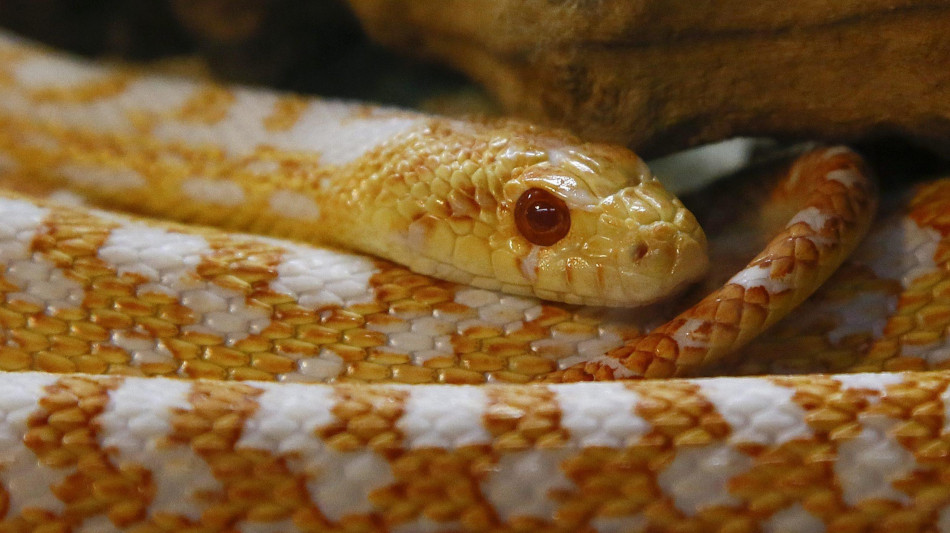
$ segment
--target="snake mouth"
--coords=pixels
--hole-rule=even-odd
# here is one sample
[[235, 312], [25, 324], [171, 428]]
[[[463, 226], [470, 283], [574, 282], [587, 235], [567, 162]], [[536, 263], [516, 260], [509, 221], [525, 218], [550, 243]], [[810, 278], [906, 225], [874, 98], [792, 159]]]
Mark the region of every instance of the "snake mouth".
[[540, 298], [578, 304], [606, 307], [638, 307], [651, 304], [674, 295], [702, 277], [708, 269], [705, 235], [698, 229], [694, 232], [684, 232], [670, 223], [660, 221], [643, 227], [632, 228], [621, 235], [600, 235], [558, 250], [534, 249], [522, 262], [523, 270], [530, 270], [531, 276], [526, 275], [527, 289]]

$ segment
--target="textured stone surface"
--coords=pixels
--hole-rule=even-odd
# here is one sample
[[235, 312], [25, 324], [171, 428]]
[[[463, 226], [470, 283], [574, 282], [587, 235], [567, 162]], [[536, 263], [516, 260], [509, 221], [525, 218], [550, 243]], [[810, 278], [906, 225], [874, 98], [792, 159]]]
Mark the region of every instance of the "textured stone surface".
[[900, 134], [950, 155], [950, 72], [945, 67], [950, 57], [950, 7], [944, 2], [920, 0], [823, 2], [818, 0], [790, 3], [772, 1], [744, 4], [613, 0], [598, 2], [532, 0], [500, 0], [490, 3], [459, 0], [441, 2], [350, 0], [369, 33], [383, 44], [452, 64], [486, 86], [509, 111], [570, 128], [585, 137], [624, 143], [649, 156], [738, 134], [845, 140]]

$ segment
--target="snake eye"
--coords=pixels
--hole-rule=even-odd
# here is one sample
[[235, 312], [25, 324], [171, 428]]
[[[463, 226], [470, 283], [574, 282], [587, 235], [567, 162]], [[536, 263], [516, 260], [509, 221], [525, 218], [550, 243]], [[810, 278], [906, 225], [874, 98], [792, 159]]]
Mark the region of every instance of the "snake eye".
[[550, 246], [564, 237], [569, 231], [571, 224], [569, 209], [564, 201], [548, 191], [537, 188], [530, 188], [519, 197], [515, 207], [515, 220], [517, 228], [526, 239], [534, 244], [542, 246]]

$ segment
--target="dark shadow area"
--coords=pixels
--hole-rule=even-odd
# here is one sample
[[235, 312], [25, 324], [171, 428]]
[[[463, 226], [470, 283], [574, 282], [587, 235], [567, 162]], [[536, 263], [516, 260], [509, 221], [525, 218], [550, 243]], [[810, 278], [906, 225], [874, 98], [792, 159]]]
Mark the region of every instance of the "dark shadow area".
[[134, 61], [148, 61], [166, 57], [199, 56], [216, 77], [225, 81], [268, 86], [280, 89], [331, 97], [365, 100], [401, 106], [418, 106], [422, 101], [448, 93], [462, 91], [471, 86], [462, 76], [447, 69], [413, 61], [390, 52], [370, 42], [363, 33], [358, 22], [342, 1], [263, 0], [251, 1], [217, 0], [108, 0], [92, 1], [70, 0], [0, 0], [0, 25], [24, 36], [86, 56], [112, 56]]

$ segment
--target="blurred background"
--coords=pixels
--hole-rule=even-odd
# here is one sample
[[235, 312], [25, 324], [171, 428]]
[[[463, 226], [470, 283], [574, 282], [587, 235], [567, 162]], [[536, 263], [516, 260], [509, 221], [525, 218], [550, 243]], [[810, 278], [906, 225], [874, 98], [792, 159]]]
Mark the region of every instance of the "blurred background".
[[[686, 158], [660, 158], [656, 166], [660, 174], [719, 175], [769, 150], [808, 139], [850, 142], [871, 161], [887, 187], [950, 171], [950, 103], [930, 114], [927, 107], [890, 110], [871, 97], [912, 68], [921, 95], [950, 90], [940, 83], [941, 75], [924, 72], [929, 65], [950, 77], [950, 31], [919, 39], [903, 48], [902, 25], [947, 16], [937, 1], [839, 2], [824, 10], [740, 6], [731, 9], [735, 16], [710, 25], [723, 29], [710, 42], [728, 41], [741, 30], [753, 35], [739, 52], [773, 55], [762, 63], [781, 61], [801, 70], [800, 80], [821, 78], [823, 61], [829, 73], [866, 56], [876, 77], [866, 86], [840, 87], [840, 80], [827, 80], [843, 98], [833, 105], [848, 108], [854, 117], [835, 115], [817, 104], [801, 110], [770, 110], [768, 93], [757, 103], [739, 94], [734, 100], [713, 94], [716, 83], [740, 93], [748, 80], [729, 73], [729, 48], [693, 69], [682, 85], [698, 84], [695, 94], [679, 88], [675, 78], [630, 81], [614, 71], [659, 60], [659, 71], [685, 61], [679, 51], [710, 15], [711, 4], [696, 10], [675, 0], [662, 10], [656, 1], [557, 2], [364, 0], [0, 0], [0, 25], [22, 35], [85, 56], [146, 63], [174, 73], [325, 96], [372, 101], [449, 115], [509, 113], [567, 128], [587, 138], [623, 143], [651, 158], [740, 135], [757, 139], [726, 142], [721, 149], [692, 151]], [[794, 70], [788, 80], [762, 80], [763, 88], [745, 87], [754, 94], [775, 91], [775, 82], [794, 97], [825, 101], [821, 86], [797, 82]], [[812, 41], [815, 28], [845, 49], [862, 48], [848, 56], [810, 57], [804, 43]], [[890, 61], [894, 72], [875, 66], [873, 61]], [[702, 99], [698, 112], [679, 111]], [[695, 12], [695, 19], [684, 20], [677, 12]], [[849, 38], [870, 28], [875, 35]], [[607, 42], [591, 46], [591, 34]], [[776, 93], [775, 104], [790, 107]], [[908, 93], [907, 101], [918, 102], [922, 98]], [[868, 95], [868, 104], [851, 102]], [[846, 76], [861, 78], [860, 68]], [[507, 21], [495, 27], [483, 21]], [[650, 121], [658, 125], [630, 129]], [[705, 47], [701, 36], [693, 48]]]
[[474, 107], [488, 105], [489, 99], [452, 69], [409, 59], [372, 43], [362, 31], [359, 22], [345, 2], [334, 0], [305, 1], [293, 0], [0, 0], [0, 26], [49, 45], [91, 57], [107, 57], [142, 62], [163, 61], [161, 67], [183, 70], [196, 75], [207, 74], [225, 81], [268, 86], [285, 90], [415, 107], [439, 103], [438, 97], [472, 99]]

